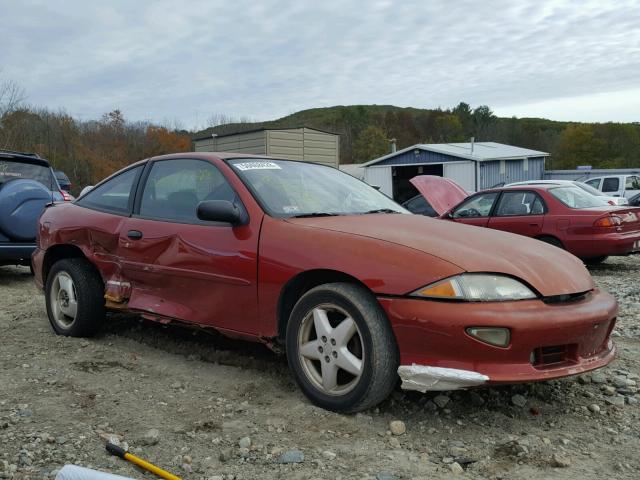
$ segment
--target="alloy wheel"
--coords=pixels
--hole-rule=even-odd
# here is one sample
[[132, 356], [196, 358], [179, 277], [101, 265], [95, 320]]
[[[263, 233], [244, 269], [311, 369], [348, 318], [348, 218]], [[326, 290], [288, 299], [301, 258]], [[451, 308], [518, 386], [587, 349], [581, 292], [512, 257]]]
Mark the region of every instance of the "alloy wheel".
[[74, 322], [76, 318], [78, 305], [75, 285], [70, 275], [64, 271], [60, 271], [53, 280], [49, 299], [54, 321], [62, 328], [68, 329]]
[[336, 396], [343, 395], [354, 389], [362, 376], [365, 358], [361, 333], [354, 319], [347, 312], [332, 303], [315, 306], [304, 318], [298, 336], [298, 357], [306, 377], [314, 386], [325, 394]]

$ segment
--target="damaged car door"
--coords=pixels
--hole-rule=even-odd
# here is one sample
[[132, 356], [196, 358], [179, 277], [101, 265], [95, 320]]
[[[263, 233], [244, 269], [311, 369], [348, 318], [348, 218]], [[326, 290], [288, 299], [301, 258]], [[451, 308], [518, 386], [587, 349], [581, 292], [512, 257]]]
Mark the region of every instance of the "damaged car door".
[[150, 161], [141, 180], [131, 218], [125, 221], [120, 232], [119, 247], [123, 278], [132, 285], [128, 308], [145, 312], [149, 316], [174, 318], [239, 333], [257, 333], [258, 326], [250, 320], [257, 316], [257, 246], [260, 219], [254, 219], [253, 225], [248, 217], [242, 225], [233, 225], [227, 222], [201, 220], [197, 214], [199, 203], [214, 200], [232, 202], [242, 211], [246, 213], [239, 197], [219, 169], [208, 161], [187, 158]]

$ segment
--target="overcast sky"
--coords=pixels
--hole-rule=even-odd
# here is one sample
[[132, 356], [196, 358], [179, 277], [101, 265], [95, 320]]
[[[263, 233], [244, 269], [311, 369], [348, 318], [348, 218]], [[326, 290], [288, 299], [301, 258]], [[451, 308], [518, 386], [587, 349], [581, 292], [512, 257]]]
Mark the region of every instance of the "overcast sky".
[[351, 104], [389, 104], [418, 107], [451, 107], [464, 100], [474, 106], [487, 103], [500, 116], [539, 116], [562, 120], [593, 121], [640, 121], [640, 1], [515, 1], [410, 0], [349, 2], [345, 0], [293, 1], [256, 0], [212, 1], [141, 0], [105, 1], [56, 1], [0, 0], [0, 78], [17, 80], [25, 89], [30, 103], [63, 110], [87, 120], [119, 107], [129, 120], [180, 121], [186, 128], [202, 127], [214, 112], [260, 120], [274, 119], [305, 108]]

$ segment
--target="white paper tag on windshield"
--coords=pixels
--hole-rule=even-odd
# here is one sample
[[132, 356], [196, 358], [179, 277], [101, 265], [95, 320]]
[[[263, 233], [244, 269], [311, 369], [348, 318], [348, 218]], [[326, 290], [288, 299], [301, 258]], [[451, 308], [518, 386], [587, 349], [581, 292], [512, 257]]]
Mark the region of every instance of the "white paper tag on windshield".
[[276, 169], [280, 169], [282, 168], [273, 162], [264, 162], [257, 161], [253, 162], [238, 163], [234, 164], [240, 171], [255, 170]]

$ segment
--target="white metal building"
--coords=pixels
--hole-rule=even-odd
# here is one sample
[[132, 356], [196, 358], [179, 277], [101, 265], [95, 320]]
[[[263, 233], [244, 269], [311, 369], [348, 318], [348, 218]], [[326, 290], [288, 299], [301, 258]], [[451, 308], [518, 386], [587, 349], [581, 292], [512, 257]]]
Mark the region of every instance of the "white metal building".
[[383, 192], [401, 203], [417, 193], [408, 180], [418, 175], [437, 175], [452, 179], [470, 192], [492, 187], [497, 184], [528, 180], [538, 180], [543, 178], [545, 161], [549, 154], [547, 153], [493, 142], [473, 142], [467, 143], [432, 144], [418, 144], [375, 159], [363, 164], [365, 182], [378, 187]]

